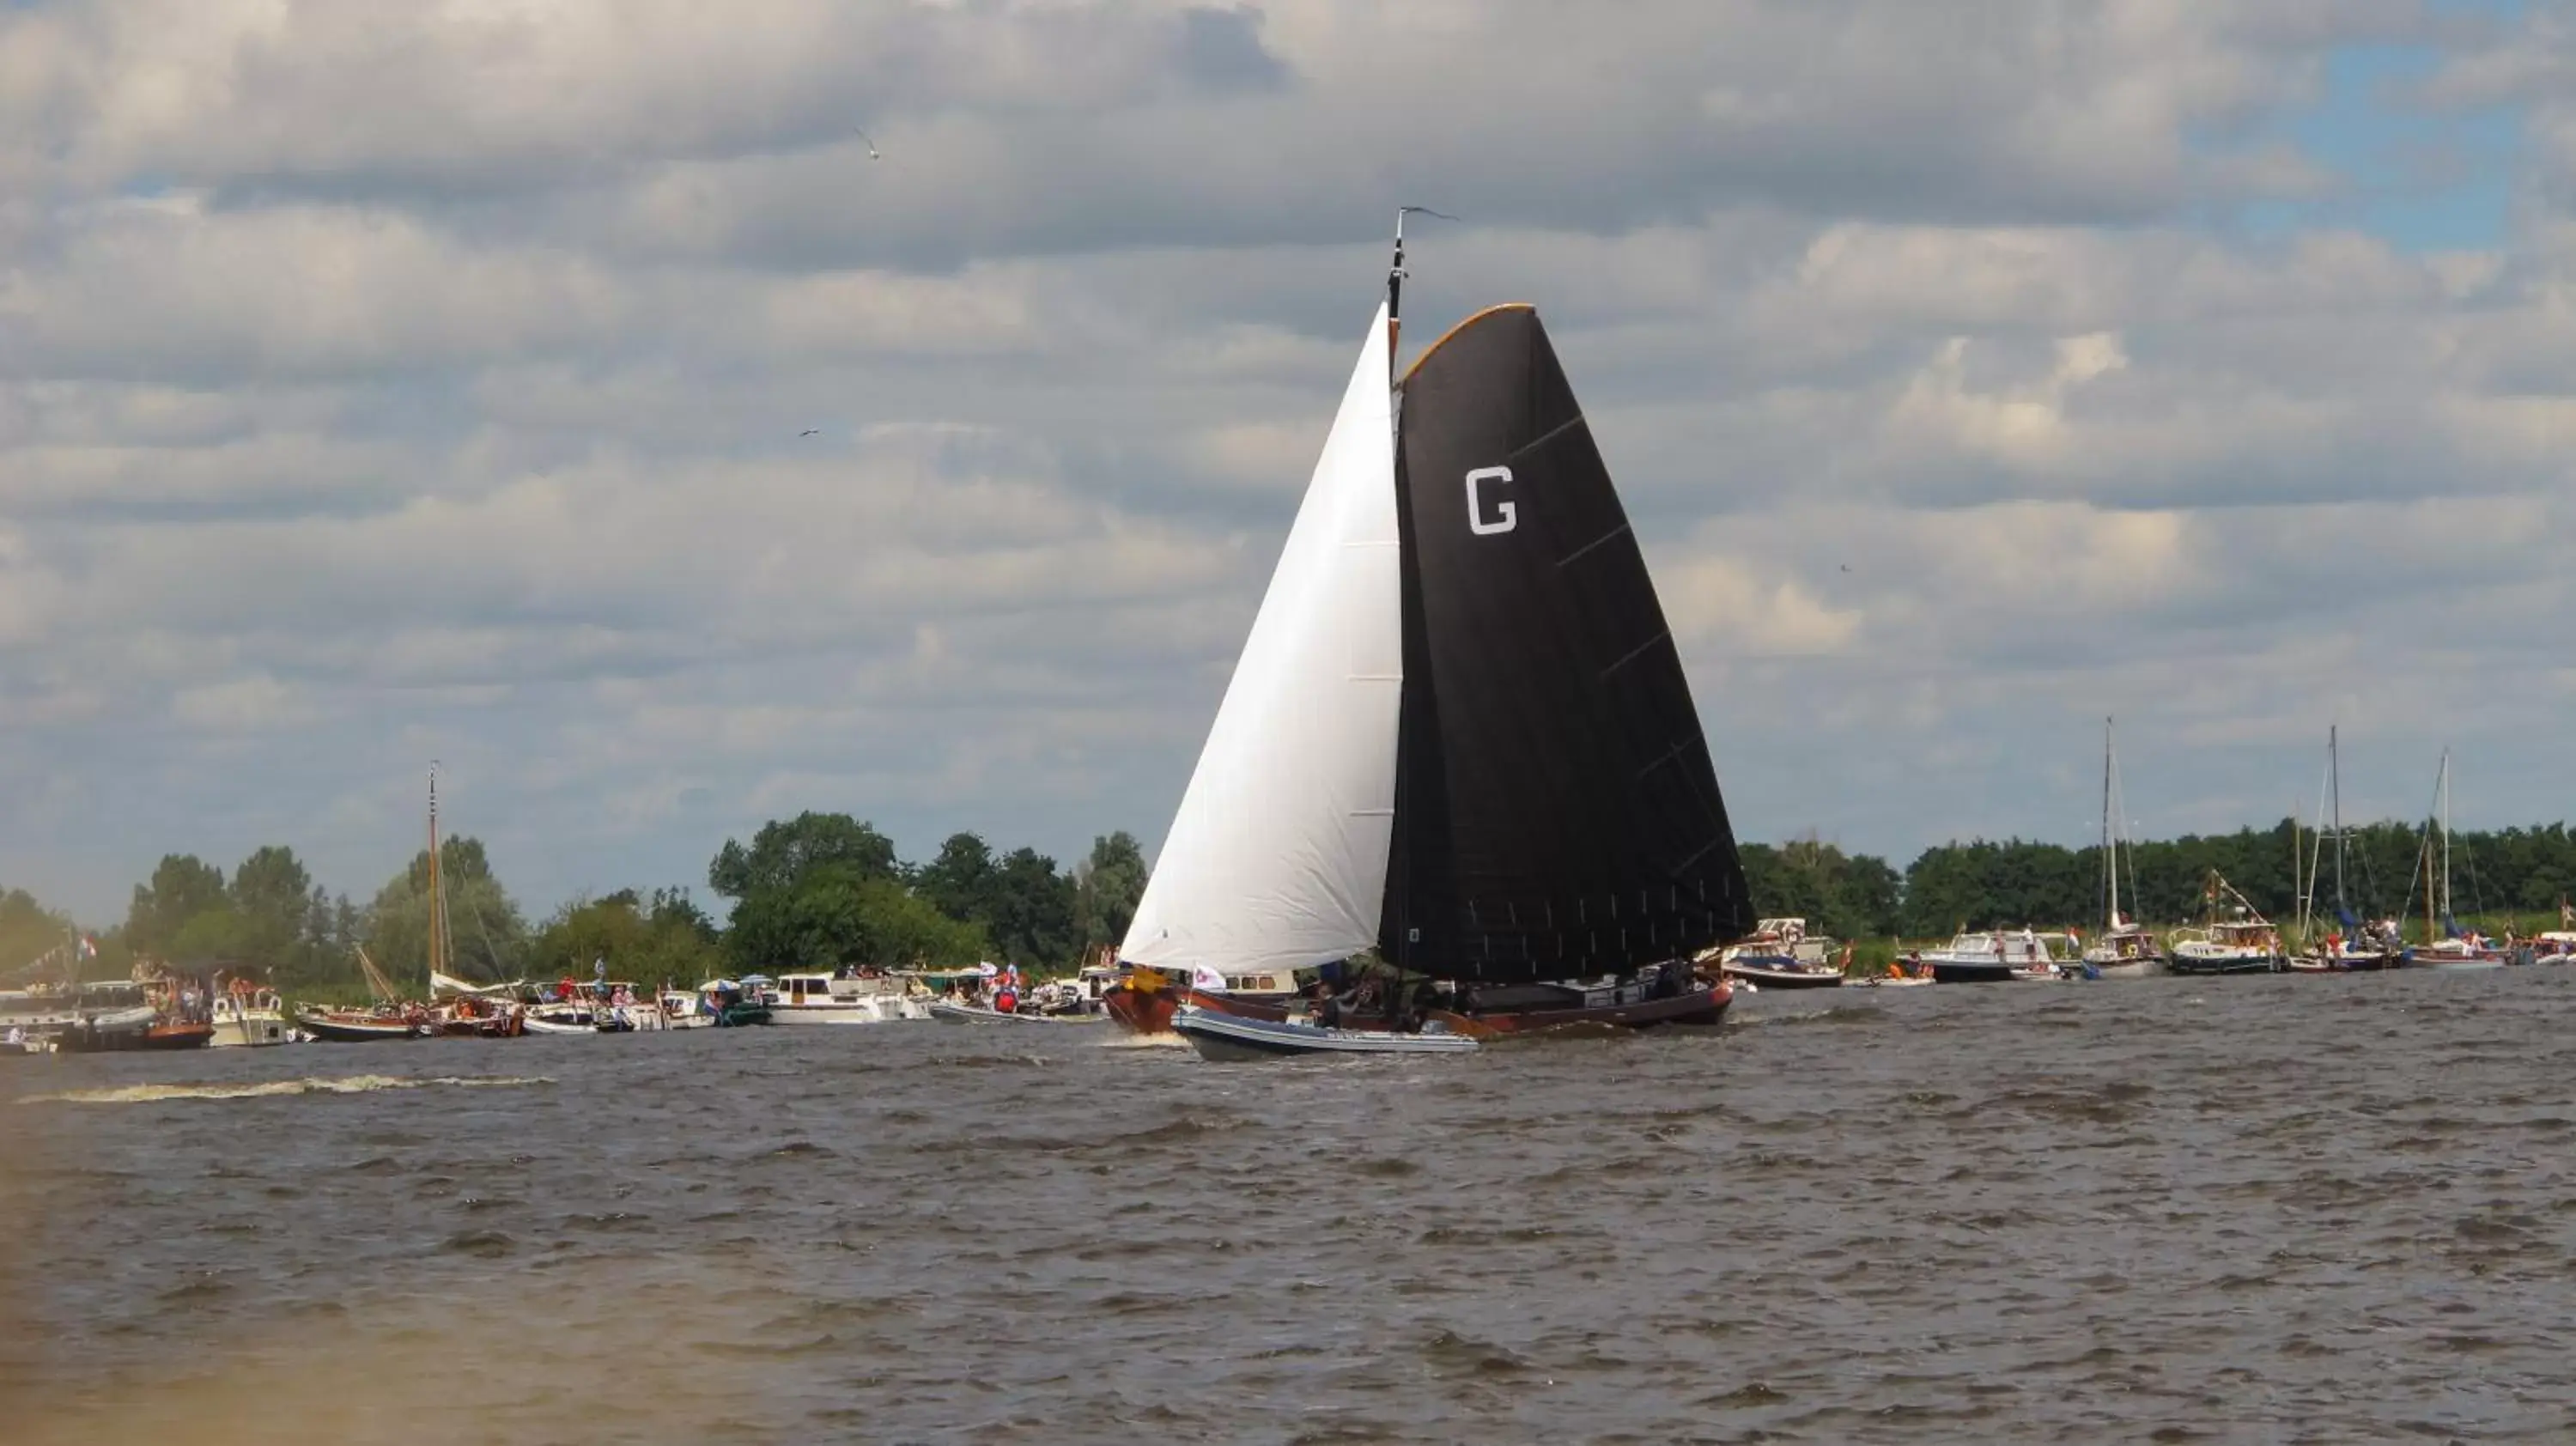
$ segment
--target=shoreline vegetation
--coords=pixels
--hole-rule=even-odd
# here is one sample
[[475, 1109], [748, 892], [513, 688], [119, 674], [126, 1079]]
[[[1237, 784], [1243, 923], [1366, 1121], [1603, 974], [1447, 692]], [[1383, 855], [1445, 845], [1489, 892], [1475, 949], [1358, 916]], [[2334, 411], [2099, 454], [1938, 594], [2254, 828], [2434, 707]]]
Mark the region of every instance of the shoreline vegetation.
[[[905, 862], [885, 834], [850, 814], [808, 812], [764, 825], [747, 844], [729, 839], [709, 862], [707, 888], [732, 906], [723, 924], [684, 886], [577, 896], [531, 926], [475, 837], [445, 839], [439, 861], [460, 972], [478, 981], [588, 979], [601, 963], [611, 978], [688, 986], [719, 975], [861, 965], [953, 968], [991, 959], [1041, 975], [1064, 973], [1123, 936], [1148, 876], [1141, 848], [1129, 833], [1103, 835], [1070, 870], [1027, 846], [1000, 853], [975, 833], [952, 834], [927, 862]], [[93, 940], [85, 977], [124, 978], [138, 957], [250, 973], [305, 1002], [361, 1003], [367, 996], [354, 956], [361, 944], [400, 988], [427, 992], [428, 858], [424, 848], [364, 905], [318, 886], [291, 847], [258, 848], [229, 873], [190, 854], [165, 855], [118, 924], [88, 933], [23, 890], [0, 891], [0, 981], [58, 970], [69, 939]], [[1954, 842], [1927, 848], [1905, 868], [1812, 839], [1740, 846], [1756, 913], [1806, 918], [1810, 930], [1852, 943], [1852, 974], [1879, 974], [1906, 948], [1940, 943], [1961, 928], [2100, 929], [2103, 917], [2101, 850], [2017, 840]], [[2315, 865], [2313, 937], [2335, 929], [2333, 850], [2302, 829], [2286, 819], [2268, 829], [2136, 843], [2120, 887], [2126, 913], [2161, 931], [2207, 917], [2206, 883], [2214, 869], [2296, 944], [2304, 871]], [[2460, 924], [2498, 935], [2557, 927], [2561, 903], [2576, 891], [2576, 836], [2564, 823], [2451, 835], [2452, 877]], [[2383, 822], [2346, 829], [2343, 900], [2361, 918], [2399, 918], [2417, 943], [2424, 935], [2426, 832], [2421, 824]]]

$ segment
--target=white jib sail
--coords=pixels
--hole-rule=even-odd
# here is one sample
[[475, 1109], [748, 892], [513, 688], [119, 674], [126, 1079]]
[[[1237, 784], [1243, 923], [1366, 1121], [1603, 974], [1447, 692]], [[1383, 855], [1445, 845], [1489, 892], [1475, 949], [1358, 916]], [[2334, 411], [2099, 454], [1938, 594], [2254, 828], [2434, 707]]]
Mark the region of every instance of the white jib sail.
[[1121, 951], [1124, 960], [1189, 973], [1204, 966], [1231, 975], [1305, 967], [1349, 956], [1375, 944], [1392, 825], [1401, 671], [1400, 583], [1386, 310], [1380, 306], [1306, 494]]

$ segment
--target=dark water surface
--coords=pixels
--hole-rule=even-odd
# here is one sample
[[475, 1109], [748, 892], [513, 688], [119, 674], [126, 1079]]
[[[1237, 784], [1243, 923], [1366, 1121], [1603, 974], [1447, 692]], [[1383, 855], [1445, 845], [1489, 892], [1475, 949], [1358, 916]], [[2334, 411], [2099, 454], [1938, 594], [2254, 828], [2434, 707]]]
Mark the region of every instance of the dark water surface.
[[0, 1440], [53, 1442], [2280, 1441], [2576, 1439], [2576, 1173], [2571, 1173], [2571, 972], [2488, 973], [1764, 994], [1721, 1034], [1512, 1046], [1461, 1059], [1207, 1066], [1185, 1050], [1112, 1046], [1106, 1034], [902, 1025], [0, 1061]]

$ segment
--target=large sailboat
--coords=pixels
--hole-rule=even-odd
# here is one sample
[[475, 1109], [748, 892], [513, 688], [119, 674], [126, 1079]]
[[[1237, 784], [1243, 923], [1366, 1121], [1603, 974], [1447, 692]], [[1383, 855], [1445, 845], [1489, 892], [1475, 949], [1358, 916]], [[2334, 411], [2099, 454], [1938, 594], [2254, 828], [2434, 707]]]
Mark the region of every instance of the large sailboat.
[[2104, 931], [2082, 951], [2081, 962], [2091, 973], [2108, 978], [2144, 977], [2165, 973], [2164, 950], [2154, 933], [2122, 913], [2121, 889], [2126, 862], [2131, 899], [2135, 901], [2134, 858], [2126, 832], [2125, 803], [2117, 770], [2115, 721], [2106, 717], [2102, 846]]
[[[1400, 218], [1394, 268], [1296, 520], [1119, 957], [1165, 981], [1192, 981], [1174, 1024], [1247, 1014], [1208, 982], [1335, 971], [1372, 950], [1383, 967], [1378, 1023], [1464, 1037], [1556, 1026], [1715, 1022], [1731, 993], [1695, 980], [1689, 959], [1750, 923], [1747, 889], [1694, 703], [1639, 548], [1567, 379], [1531, 306], [1495, 306], [1462, 322], [1395, 381], [1391, 366], [1404, 270]], [[1250, 1052], [1297, 1052], [1325, 1036], [1387, 1033], [1292, 1025], [1286, 1046], [1268, 1030]]]
[[402, 999], [394, 984], [360, 946], [355, 952], [375, 1004], [368, 1011], [309, 1006], [296, 1012], [297, 1026], [318, 1040], [330, 1042], [364, 1042], [434, 1035], [497, 1037], [517, 1036], [523, 1029], [523, 1012], [509, 996], [516, 986], [479, 989], [451, 975], [456, 956], [443, 879], [437, 796], [438, 768], [433, 761], [428, 778], [427, 829], [427, 968], [434, 995], [449, 995], [445, 1003], [434, 1007]]

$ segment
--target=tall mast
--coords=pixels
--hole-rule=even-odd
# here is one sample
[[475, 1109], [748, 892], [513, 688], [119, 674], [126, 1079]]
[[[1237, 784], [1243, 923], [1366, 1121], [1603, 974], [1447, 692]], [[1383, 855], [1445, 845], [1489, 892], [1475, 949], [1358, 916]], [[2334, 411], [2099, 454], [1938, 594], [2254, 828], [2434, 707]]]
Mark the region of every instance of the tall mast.
[[2105, 928], [2106, 934], [2119, 928], [2118, 872], [2112, 825], [2113, 800], [2112, 779], [2112, 764], [2114, 745], [2114, 719], [2106, 716], [2106, 738], [2103, 783], [2103, 812], [2102, 837], [2107, 896]]
[[2337, 845], [2337, 885], [2335, 899], [2338, 910], [2338, 924], [2348, 909], [2345, 894], [2345, 840], [2340, 818], [2339, 769], [2339, 742], [2337, 725], [2330, 724], [2329, 771], [2332, 819]]
[[1400, 304], [1402, 283], [1406, 277], [1403, 229], [1404, 218], [1413, 207], [1399, 207], [1396, 215], [1392, 258], [1387, 280], [1389, 370], [1391, 384], [1396, 370], [1396, 352], [1400, 331]]
[[446, 972], [445, 945], [445, 922], [437, 816], [437, 764], [434, 760], [430, 766], [428, 784], [428, 850], [429, 872], [428, 966], [433, 976]]
[[1395, 220], [1393, 257], [1388, 275], [1387, 294], [1389, 325], [1388, 341], [1390, 380], [1396, 375], [1396, 344], [1400, 331], [1400, 307], [1402, 283], [1407, 277], [1403, 231], [1405, 216], [1416, 213], [1454, 222], [1459, 218], [1426, 206], [1408, 205], [1398, 207]]
[[2447, 747], [2442, 755], [2440, 789], [2440, 808], [2442, 839], [2442, 888], [2441, 911], [2446, 924], [2456, 915], [2452, 891], [2451, 860], [2451, 808], [2450, 755]]

